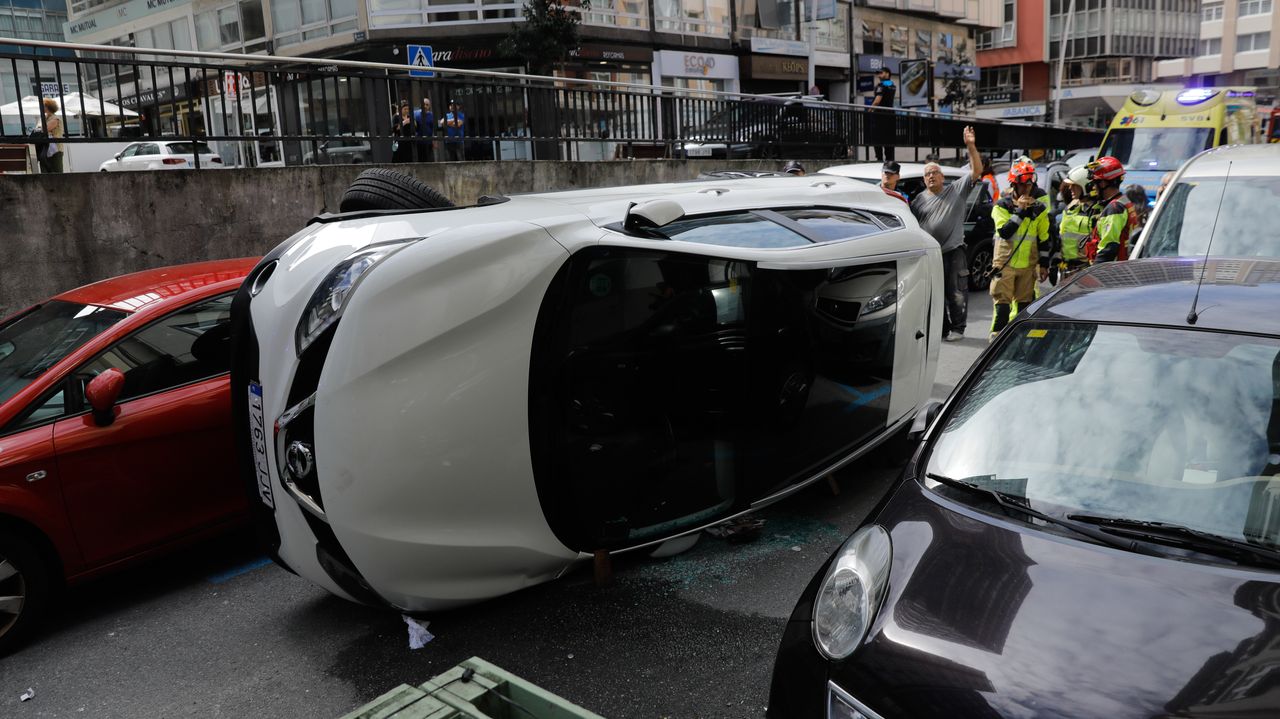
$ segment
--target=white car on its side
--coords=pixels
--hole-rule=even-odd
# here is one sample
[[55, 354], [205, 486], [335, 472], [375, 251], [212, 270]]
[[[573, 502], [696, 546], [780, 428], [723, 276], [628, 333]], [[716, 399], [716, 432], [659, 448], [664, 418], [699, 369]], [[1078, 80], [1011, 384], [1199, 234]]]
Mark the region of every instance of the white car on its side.
[[107, 160], [100, 165], [100, 171], [105, 172], [196, 169], [197, 155], [200, 169], [223, 169], [223, 159], [213, 151], [209, 145], [203, 142], [181, 141], [141, 141], [130, 144], [113, 158]]
[[576, 562], [603, 553], [652, 548], [783, 498], [905, 430], [931, 395], [938, 355], [942, 284], [939, 249], [901, 202], [864, 183], [830, 176], [718, 180], [483, 198], [477, 206], [455, 207], [413, 178], [378, 168], [364, 172], [346, 193], [342, 214], [321, 216], [270, 253], [248, 277], [233, 305], [233, 394], [246, 474], [259, 497], [258, 518], [275, 560], [341, 597], [411, 611], [443, 609], [501, 595], [557, 577]]

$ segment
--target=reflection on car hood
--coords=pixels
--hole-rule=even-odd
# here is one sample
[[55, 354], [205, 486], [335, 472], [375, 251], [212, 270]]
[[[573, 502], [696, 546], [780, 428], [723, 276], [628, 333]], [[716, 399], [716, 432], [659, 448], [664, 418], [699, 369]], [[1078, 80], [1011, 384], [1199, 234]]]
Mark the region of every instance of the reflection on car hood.
[[878, 521], [892, 534], [893, 556], [889, 590], [866, 647], [832, 671], [834, 681], [884, 715], [921, 717], [978, 716], [1087, 716], [1091, 717], [1218, 716], [1280, 716], [1280, 574], [1143, 556], [1066, 539], [1031, 528], [1016, 520], [990, 519], [966, 509], [955, 512], [913, 480], [905, 483]]

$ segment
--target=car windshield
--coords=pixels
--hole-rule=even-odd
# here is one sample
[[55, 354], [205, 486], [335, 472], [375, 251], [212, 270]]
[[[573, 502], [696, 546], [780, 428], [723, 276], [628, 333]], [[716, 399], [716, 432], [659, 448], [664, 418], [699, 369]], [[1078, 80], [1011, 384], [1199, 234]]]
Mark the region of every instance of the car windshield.
[[127, 313], [119, 310], [54, 300], [12, 320], [0, 328], [0, 402], [7, 401], [46, 371], [83, 344], [125, 317]]
[[1202, 150], [1212, 147], [1213, 133], [1212, 128], [1120, 128], [1111, 130], [1098, 156], [1115, 156], [1128, 171], [1175, 171], [1187, 160]]
[[167, 144], [171, 154], [193, 154], [193, 147], [198, 149], [198, 154], [213, 154], [212, 150], [208, 144], [201, 142], [176, 142]]
[[1280, 243], [1272, 226], [1272, 211], [1280, 202], [1280, 176], [1254, 177], [1233, 175], [1224, 189], [1224, 178], [1184, 178], [1167, 190], [1161, 210], [1146, 233], [1143, 256], [1200, 256], [1208, 251], [1211, 236], [1213, 254], [1231, 256], [1257, 256], [1280, 257]]
[[[1062, 516], [1075, 513], [1176, 524], [1223, 537], [1275, 547], [1280, 546], [1280, 453], [1280, 340], [1205, 331], [1071, 323], [1021, 324], [950, 412], [927, 461], [928, 472], [1002, 492], [1047, 513]], [[929, 480], [927, 485], [946, 494], [947, 489]]]

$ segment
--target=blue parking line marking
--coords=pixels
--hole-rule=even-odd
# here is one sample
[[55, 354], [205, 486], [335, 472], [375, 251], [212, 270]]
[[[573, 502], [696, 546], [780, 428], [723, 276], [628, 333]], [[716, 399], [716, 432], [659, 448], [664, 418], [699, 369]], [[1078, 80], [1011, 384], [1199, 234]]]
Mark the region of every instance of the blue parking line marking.
[[208, 581], [215, 584], [220, 584], [264, 566], [271, 564], [270, 558], [263, 556], [246, 563], [208, 577]]

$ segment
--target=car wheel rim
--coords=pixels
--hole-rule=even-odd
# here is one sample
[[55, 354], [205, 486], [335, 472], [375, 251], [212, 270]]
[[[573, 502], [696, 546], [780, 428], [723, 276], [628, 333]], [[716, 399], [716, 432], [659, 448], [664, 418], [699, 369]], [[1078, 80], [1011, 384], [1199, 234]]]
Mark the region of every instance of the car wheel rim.
[[991, 265], [992, 261], [992, 256], [989, 250], [983, 249], [975, 252], [971, 265], [970, 270], [971, 275], [978, 278], [978, 286], [980, 287], [989, 283], [993, 270]]
[[12, 562], [0, 556], [0, 637], [9, 632], [18, 621], [25, 603], [27, 590], [26, 582], [22, 574]]

